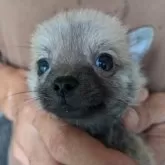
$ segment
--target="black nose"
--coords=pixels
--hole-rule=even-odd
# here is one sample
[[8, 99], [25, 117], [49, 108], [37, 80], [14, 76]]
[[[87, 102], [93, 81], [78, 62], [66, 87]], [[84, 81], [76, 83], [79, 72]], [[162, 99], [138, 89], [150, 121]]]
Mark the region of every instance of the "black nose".
[[57, 77], [54, 82], [54, 89], [57, 93], [58, 94], [64, 96], [62, 95], [67, 94], [77, 88], [79, 83], [77, 82], [79, 81], [75, 80], [77, 79], [71, 76], [64, 76], [60, 77]]

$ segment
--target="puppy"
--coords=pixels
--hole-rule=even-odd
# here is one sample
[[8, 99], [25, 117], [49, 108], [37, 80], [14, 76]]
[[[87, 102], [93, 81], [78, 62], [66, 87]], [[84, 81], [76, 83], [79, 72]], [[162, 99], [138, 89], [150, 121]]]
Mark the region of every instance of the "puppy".
[[91, 135], [101, 141], [105, 146], [113, 148], [127, 154], [131, 157], [138, 161], [139, 165], [153, 165], [154, 163], [151, 153], [141, 138], [131, 132], [127, 131], [122, 124], [121, 119], [128, 106], [136, 105], [138, 95], [141, 88], [145, 85], [146, 81], [140, 70], [139, 60], [143, 57], [151, 45], [153, 37], [153, 28], [147, 27], [128, 32], [126, 27], [123, 26], [118, 19], [91, 9], [81, 9], [79, 10], [73, 10], [66, 12], [61, 12], [53, 18], [42, 23], [37, 29], [32, 38], [32, 61], [28, 78], [29, 89], [33, 92], [32, 97], [37, 98], [39, 107], [46, 110], [51, 113], [77, 127], [86, 131]]
[[128, 106], [136, 105], [138, 96], [141, 88], [146, 84], [146, 80], [140, 70], [140, 61], [150, 48], [153, 40], [153, 28], [148, 26], [139, 28], [129, 32], [126, 27], [122, 25], [118, 19], [110, 16], [98, 11], [90, 9], [81, 9], [79, 10], [73, 10], [66, 12], [62, 12], [38, 26], [32, 38], [32, 57], [28, 79], [28, 85], [34, 99], [36, 99], [39, 107], [51, 113], [73, 125], [88, 132], [92, 136], [98, 139], [107, 147], [113, 148], [125, 153], [137, 161], [141, 165], [154, 165], [154, 161], [152, 157], [152, 153], [148, 147], [144, 144], [142, 138], [125, 129], [122, 124], [121, 117], [125, 113]]

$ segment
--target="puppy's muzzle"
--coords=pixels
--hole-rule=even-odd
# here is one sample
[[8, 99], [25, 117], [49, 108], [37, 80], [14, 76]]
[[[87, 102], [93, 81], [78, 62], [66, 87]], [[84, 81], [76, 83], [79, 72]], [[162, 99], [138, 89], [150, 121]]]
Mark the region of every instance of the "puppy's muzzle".
[[57, 96], [64, 97], [69, 94], [72, 93], [74, 94], [74, 92], [78, 86], [79, 84], [78, 80], [72, 76], [60, 76], [62, 77], [57, 77], [54, 82], [54, 91], [56, 92]]

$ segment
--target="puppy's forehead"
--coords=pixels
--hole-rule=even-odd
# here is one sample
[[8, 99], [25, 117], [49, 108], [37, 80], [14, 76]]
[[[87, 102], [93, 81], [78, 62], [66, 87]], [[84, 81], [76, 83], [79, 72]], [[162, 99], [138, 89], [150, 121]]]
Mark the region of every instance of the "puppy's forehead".
[[62, 13], [58, 14], [53, 18], [45, 22], [39, 26], [36, 32], [33, 37], [32, 42], [32, 46], [35, 52], [39, 54], [38, 58], [44, 57], [49, 55], [55, 60], [62, 58], [67, 56], [70, 61], [72, 57], [73, 58], [79, 60], [96, 53], [110, 51], [108, 50], [113, 50], [117, 51], [118, 55], [122, 54], [127, 47], [126, 36], [127, 29], [120, 24], [120, 23], [115, 17], [111, 17], [100, 12], [92, 10], [75, 10], [70, 12]]

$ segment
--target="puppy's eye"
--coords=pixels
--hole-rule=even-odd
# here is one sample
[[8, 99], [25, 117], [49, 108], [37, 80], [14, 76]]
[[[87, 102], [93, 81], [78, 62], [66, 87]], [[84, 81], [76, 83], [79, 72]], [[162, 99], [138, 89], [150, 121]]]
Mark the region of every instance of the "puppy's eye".
[[38, 75], [40, 76], [44, 74], [49, 68], [49, 64], [47, 60], [45, 59], [40, 59], [40, 61], [39, 59], [37, 63], [38, 69]]
[[114, 66], [113, 62], [113, 58], [110, 54], [106, 53], [101, 53], [103, 54], [100, 54], [98, 58], [96, 60], [96, 66], [100, 68], [105, 71], [110, 71], [113, 67]]

